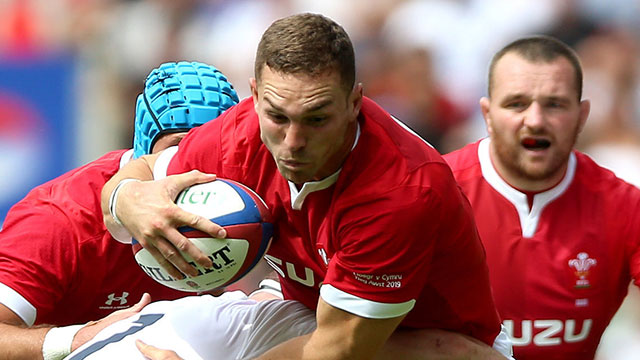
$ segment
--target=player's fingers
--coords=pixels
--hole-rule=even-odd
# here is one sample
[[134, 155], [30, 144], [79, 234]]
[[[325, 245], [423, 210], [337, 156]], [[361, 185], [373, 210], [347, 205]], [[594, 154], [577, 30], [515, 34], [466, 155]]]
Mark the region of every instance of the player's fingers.
[[[180, 258], [175, 257], [176, 263], [173, 257], [167, 256], [166, 257], [172, 264], [182, 271], [185, 264], [190, 266], [182, 257], [181, 252], [189, 255], [196, 263], [205, 268], [211, 268], [213, 265], [211, 259], [196, 246], [192, 242], [176, 229], [169, 229], [166, 234], [167, 240], [172, 243], [179, 252], [176, 254]], [[198, 274], [186, 273], [194, 276]]]
[[187, 215], [183, 218], [183, 224], [192, 228], [199, 230], [217, 238], [226, 238], [227, 234], [226, 230], [221, 226], [215, 223], [204, 217], [194, 214], [186, 212]]
[[[175, 247], [171, 243], [164, 239], [159, 239], [154, 242], [154, 246], [145, 246], [145, 248], [161, 267], [172, 277], [176, 279], [183, 279], [185, 274], [192, 276], [197, 275], [197, 270], [187, 263]], [[174, 262], [181, 264], [182, 268], [180, 270]], [[169, 261], [168, 256], [173, 259]]]
[[140, 300], [135, 305], [131, 307], [131, 310], [137, 312], [141, 310], [147, 305], [151, 302], [151, 298], [150, 294], [145, 292], [142, 296]]
[[225, 293], [225, 288], [215, 288], [217, 289], [208, 290], [210, 291], [197, 292], [197, 295], [211, 295], [217, 297]]
[[[212, 236], [218, 238], [226, 238], [227, 234], [226, 230], [219, 225], [202, 216], [186, 211], [177, 206], [171, 208], [171, 219], [173, 219], [173, 227], [183, 226], [187, 226], [194, 229], [199, 230]], [[186, 250], [180, 247], [179, 247], [177, 243], [173, 243], [182, 251]], [[167, 229], [163, 232], [166, 232], [171, 229]]]
[[147, 305], [151, 302], [151, 297], [148, 293], [144, 293], [141, 298], [137, 303], [130, 307], [125, 309], [118, 310], [106, 317], [112, 316], [116, 316], [116, 314], [118, 318], [124, 318], [130, 316], [139, 312]]
[[169, 176], [161, 181], [165, 181], [168, 182], [167, 188], [171, 197], [175, 200], [177, 196], [181, 191], [190, 186], [195, 184], [208, 182], [212, 181], [216, 179], [216, 175], [204, 173], [197, 170], [193, 170], [186, 173]]
[[146, 344], [140, 340], [138, 338], [135, 342], [136, 346], [141, 353], [148, 359], [157, 360], [182, 360], [174, 351], [166, 350], [159, 349], [151, 345]]

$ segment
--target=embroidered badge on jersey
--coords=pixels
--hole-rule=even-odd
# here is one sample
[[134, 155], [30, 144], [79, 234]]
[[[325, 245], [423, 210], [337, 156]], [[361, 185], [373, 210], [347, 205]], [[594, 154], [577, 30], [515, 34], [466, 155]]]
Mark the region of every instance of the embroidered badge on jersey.
[[581, 252], [577, 254], [576, 258], [570, 259], [568, 262], [569, 267], [575, 270], [574, 274], [576, 279], [574, 287], [578, 289], [583, 288], [587, 288], [591, 287], [589, 276], [590, 276], [591, 268], [597, 265], [597, 260], [589, 257], [589, 254], [585, 252]]
[[597, 291], [594, 287], [598, 284], [597, 278], [598, 260], [591, 255], [586, 251], [578, 251], [574, 256], [570, 256], [566, 261], [567, 277], [567, 286], [570, 286], [575, 297], [574, 304], [576, 308], [586, 308], [590, 306], [590, 299], [593, 295], [593, 291]]

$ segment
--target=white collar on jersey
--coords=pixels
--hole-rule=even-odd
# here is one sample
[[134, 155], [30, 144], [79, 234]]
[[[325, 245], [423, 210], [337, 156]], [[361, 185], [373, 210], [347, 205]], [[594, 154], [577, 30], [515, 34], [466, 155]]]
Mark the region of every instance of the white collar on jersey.
[[[342, 169], [341, 167], [333, 174], [321, 180], [303, 183], [302, 189], [298, 190], [297, 185], [288, 180], [290, 191], [292, 209], [297, 210], [301, 209], [307, 195], [313, 192], [323, 190], [334, 184], [337, 180]], [[361, 132], [359, 122], [356, 122], [357, 126], [356, 133], [356, 137], [351, 150], [352, 152], [358, 142]]]
[[515, 206], [518, 213], [522, 230], [522, 236], [526, 238], [533, 236], [537, 228], [540, 216], [544, 207], [564, 193], [574, 179], [577, 161], [574, 152], [570, 154], [566, 173], [561, 182], [554, 187], [546, 191], [539, 193], [534, 196], [532, 208], [529, 210], [528, 200], [526, 195], [507, 184], [500, 176], [495, 169], [491, 161], [489, 148], [490, 140], [488, 137], [480, 141], [478, 149], [478, 155], [483, 177], [494, 189]]

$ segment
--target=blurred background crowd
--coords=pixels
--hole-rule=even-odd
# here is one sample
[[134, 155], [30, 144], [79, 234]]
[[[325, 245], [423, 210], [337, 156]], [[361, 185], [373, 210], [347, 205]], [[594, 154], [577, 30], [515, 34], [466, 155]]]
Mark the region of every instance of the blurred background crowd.
[[[532, 34], [552, 34], [572, 46], [581, 58], [585, 72], [584, 98], [592, 100], [592, 111], [577, 147], [629, 182], [640, 187], [640, 0], [627, 0], [225, 0], [0, 0], [0, 199], [0, 223], [9, 206], [21, 198], [28, 189], [78, 165], [91, 161], [109, 150], [131, 147], [135, 101], [148, 71], [165, 61], [196, 60], [213, 64], [229, 77], [241, 98], [249, 95], [248, 78], [253, 75], [254, 53], [261, 34], [274, 19], [298, 12], [320, 12], [343, 25], [355, 44], [359, 80], [364, 84], [365, 93], [423, 136], [443, 154], [486, 135], [477, 100], [486, 94], [486, 73], [491, 54], [516, 37]], [[598, 355], [599, 360], [640, 359], [640, 302], [637, 289], [631, 288], [632, 293], [605, 336]]]

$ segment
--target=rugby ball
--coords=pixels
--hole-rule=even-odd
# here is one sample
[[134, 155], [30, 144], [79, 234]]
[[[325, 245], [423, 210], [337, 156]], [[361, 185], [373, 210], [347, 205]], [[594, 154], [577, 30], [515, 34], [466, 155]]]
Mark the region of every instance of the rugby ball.
[[181, 227], [177, 229], [212, 260], [214, 266], [209, 269], [197, 265], [189, 255], [182, 253], [183, 257], [199, 271], [198, 276], [181, 279], [172, 278], [159, 264], [152, 255], [134, 239], [132, 243], [135, 260], [146, 274], [156, 281], [168, 287], [178, 290], [192, 292], [200, 292], [225, 287], [242, 278], [256, 265], [266, 252], [272, 238], [273, 228], [269, 211], [263, 200], [253, 191], [244, 185], [231, 180], [219, 178], [211, 182], [194, 185], [182, 191], [176, 199], [176, 204], [184, 210], [207, 218], [219, 225], [224, 227], [227, 232], [227, 237], [223, 239], [213, 237], [198, 230], [188, 227]]

